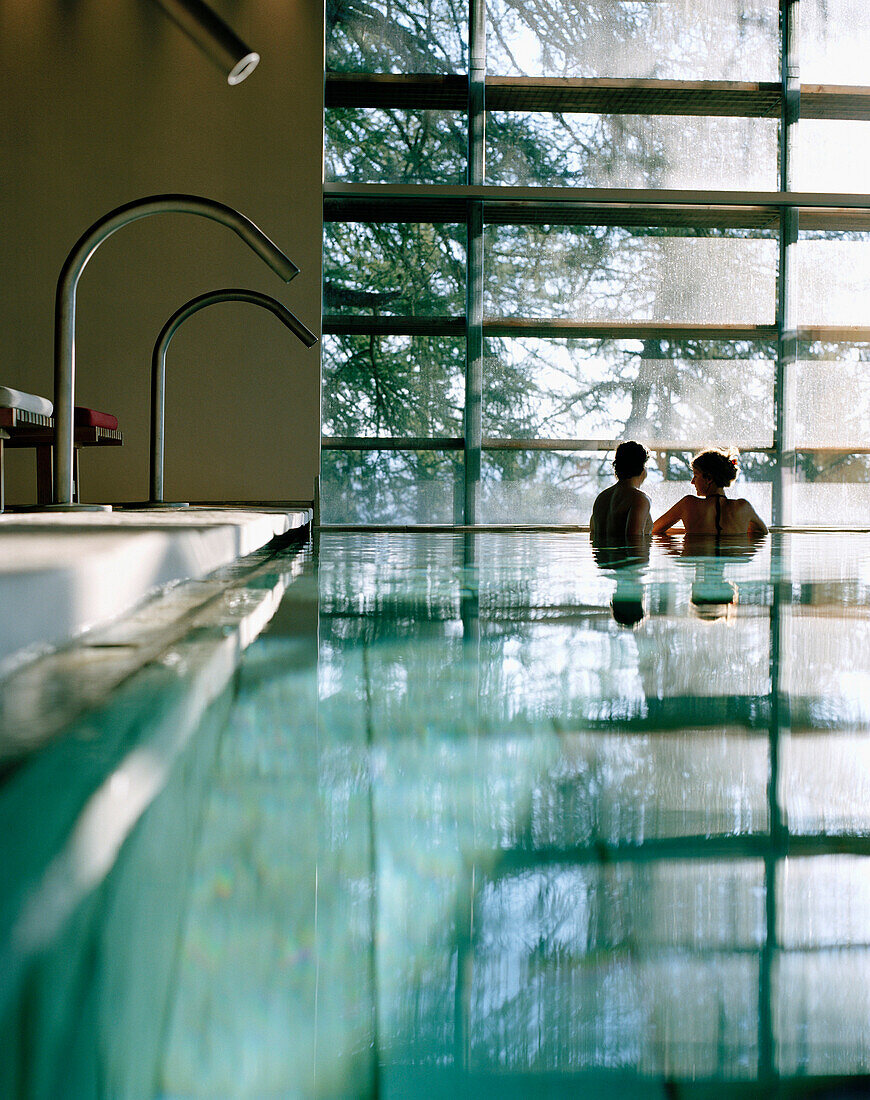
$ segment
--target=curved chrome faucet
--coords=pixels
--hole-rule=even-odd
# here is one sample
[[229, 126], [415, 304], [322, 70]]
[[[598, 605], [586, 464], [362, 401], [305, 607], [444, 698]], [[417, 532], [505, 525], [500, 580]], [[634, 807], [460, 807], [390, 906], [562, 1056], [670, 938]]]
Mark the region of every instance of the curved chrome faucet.
[[64, 262], [57, 284], [55, 315], [54, 405], [55, 431], [53, 501], [60, 508], [71, 508], [73, 492], [73, 426], [75, 371], [75, 309], [77, 284], [82, 271], [99, 245], [122, 226], [149, 215], [168, 212], [191, 213], [220, 222], [232, 230], [287, 283], [299, 272], [298, 268], [253, 222], [225, 204], [193, 195], [166, 194], [147, 197], [120, 206], [92, 225], [75, 244]]
[[283, 305], [265, 294], [245, 289], [228, 288], [199, 295], [180, 307], [169, 319], [163, 327], [154, 346], [152, 357], [151, 396], [150, 496], [150, 503], [163, 503], [164, 446], [165, 442], [165, 375], [167, 350], [173, 336], [182, 323], [198, 311], [212, 304], [228, 301], [248, 302], [269, 310], [308, 347], [312, 347], [319, 339]]

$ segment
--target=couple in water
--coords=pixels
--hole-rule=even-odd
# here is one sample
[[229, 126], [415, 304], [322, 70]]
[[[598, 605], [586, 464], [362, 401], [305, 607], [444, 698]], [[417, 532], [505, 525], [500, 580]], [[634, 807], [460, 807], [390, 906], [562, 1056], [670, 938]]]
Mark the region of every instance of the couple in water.
[[653, 522], [651, 516], [649, 499], [640, 489], [646, 477], [646, 465], [649, 455], [645, 447], [632, 440], [618, 445], [613, 463], [618, 483], [600, 493], [594, 504], [589, 533], [594, 545], [638, 547], [652, 535], [664, 535], [681, 522], [687, 537], [718, 538], [755, 538], [768, 534], [768, 529], [748, 500], [727, 498], [724, 491], [735, 479], [738, 469], [736, 458], [717, 449], [706, 449], [693, 457], [691, 482], [697, 496], [687, 495]]

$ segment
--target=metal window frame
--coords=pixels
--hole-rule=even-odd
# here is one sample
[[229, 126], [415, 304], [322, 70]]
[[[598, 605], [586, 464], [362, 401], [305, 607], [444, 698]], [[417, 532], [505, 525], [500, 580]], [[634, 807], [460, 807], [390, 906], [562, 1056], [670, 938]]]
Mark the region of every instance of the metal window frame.
[[[326, 73], [326, 107], [447, 109], [467, 112], [467, 182], [463, 184], [324, 183], [325, 221], [427, 221], [464, 223], [467, 236], [465, 316], [420, 318], [325, 315], [323, 335], [464, 336], [466, 343], [465, 400], [462, 437], [403, 440], [365, 437], [322, 438], [324, 449], [379, 450], [463, 450], [463, 486], [454, 508], [455, 522], [470, 526], [476, 523], [482, 452], [500, 450], [604, 451], [616, 444], [608, 440], [497, 439], [484, 437], [482, 425], [483, 343], [488, 336], [588, 339], [769, 340], [776, 348], [773, 445], [750, 450], [774, 456], [776, 469], [772, 507], [774, 526], [789, 524], [796, 455], [801, 453], [854, 454], [870, 452], [856, 447], [795, 447], [788, 433], [788, 398], [800, 341], [870, 341], [870, 326], [798, 326], [794, 319], [793, 268], [798, 229], [870, 230], [870, 194], [791, 191], [793, 154], [799, 118], [870, 119], [870, 87], [800, 84], [797, 30], [799, 0], [780, 0], [781, 69], [779, 82], [691, 81], [505, 77], [487, 74], [485, 6], [483, 0], [469, 0], [469, 73], [463, 74]], [[747, 227], [775, 232], [779, 245], [774, 323], [750, 326], [484, 317], [482, 227], [487, 224], [535, 224], [543, 219], [561, 224], [590, 224]], [[507, 186], [485, 184], [486, 121], [489, 110], [720, 115], [780, 118], [778, 191]], [[679, 447], [669, 441], [653, 450], [691, 450], [689, 440]]]

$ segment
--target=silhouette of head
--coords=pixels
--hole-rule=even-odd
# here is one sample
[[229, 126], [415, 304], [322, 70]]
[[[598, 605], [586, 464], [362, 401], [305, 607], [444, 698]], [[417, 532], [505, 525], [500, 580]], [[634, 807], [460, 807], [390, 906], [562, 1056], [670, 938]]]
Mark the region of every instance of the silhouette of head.
[[707, 449], [696, 455], [692, 461], [692, 469], [708, 478], [719, 488], [727, 487], [734, 481], [738, 472], [738, 465], [736, 455], [716, 449]]
[[739, 597], [736, 585], [719, 575], [699, 578], [693, 583], [691, 593], [691, 603], [695, 612], [699, 618], [710, 621], [723, 618], [730, 618], [736, 607]]
[[645, 618], [644, 599], [644, 589], [641, 569], [636, 566], [632, 567], [624, 559], [623, 566], [616, 574], [616, 587], [611, 600], [612, 619], [621, 626], [633, 628]]
[[614, 470], [617, 478], [621, 480], [637, 476], [644, 472], [645, 466], [649, 456], [647, 449], [641, 444], [634, 441], [624, 441], [617, 446], [613, 463]]
[[635, 626], [643, 620], [645, 616], [643, 601], [639, 598], [620, 598], [614, 597], [611, 603], [612, 615], [615, 622], [621, 626], [630, 628]]

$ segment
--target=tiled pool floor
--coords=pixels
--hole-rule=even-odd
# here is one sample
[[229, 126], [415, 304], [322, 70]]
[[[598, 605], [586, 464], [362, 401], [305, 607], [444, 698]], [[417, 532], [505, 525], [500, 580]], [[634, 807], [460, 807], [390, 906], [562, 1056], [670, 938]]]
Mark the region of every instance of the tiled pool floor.
[[[270, 622], [217, 693], [200, 706], [199, 730], [186, 739], [76, 908], [53, 922], [33, 902], [48, 906], [106, 826], [92, 798], [72, 826], [77, 863], [58, 865], [70, 842], [57, 826], [24, 877], [6, 874], [16, 980], [7, 982], [2, 1005], [9, 1095], [96, 1097], [478, 1097], [864, 1094], [870, 1054], [870, 535], [772, 535], [756, 549], [702, 554], [656, 543], [647, 563], [596, 562], [583, 534], [452, 534], [322, 533]], [[51, 828], [78, 751], [89, 762], [110, 734], [100, 726], [88, 742], [79, 731], [14, 774], [0, 794], [0, 822], [16, 810], [14, 837]], [[122, 744], [103, 766], [101, 790], [124, 784], [128, 801], [163, 756], [130, 719]], [[252, 586], [287, 579], [278, 559]], [[130, 692], [116, 719], [102, 719], [117, 742]], [[46, 757], [65, 749], [64, 766], [46, 772]]]

